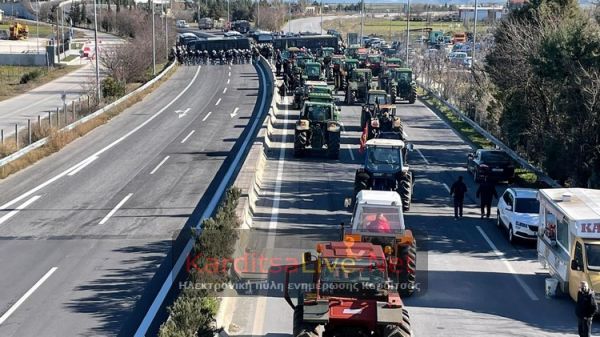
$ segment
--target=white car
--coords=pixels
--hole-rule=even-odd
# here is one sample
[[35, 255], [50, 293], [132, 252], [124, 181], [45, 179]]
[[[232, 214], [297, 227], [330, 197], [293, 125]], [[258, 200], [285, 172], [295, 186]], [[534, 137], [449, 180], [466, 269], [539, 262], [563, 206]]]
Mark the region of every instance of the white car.
[[189, 28], [189, 24], [184, 20], [177, 20], [176, 25], [177, 28]]
[[524, 188], [508, 188], [499, 199], [497, 207], [497, 226], [501, 228], [504, 227], [508, 232], [508, 240], [512, 243], [518, 238], [532, 240], [536, 240], [539, 223], [539, 202], [536, 197], [537, 195], [537, 190]]

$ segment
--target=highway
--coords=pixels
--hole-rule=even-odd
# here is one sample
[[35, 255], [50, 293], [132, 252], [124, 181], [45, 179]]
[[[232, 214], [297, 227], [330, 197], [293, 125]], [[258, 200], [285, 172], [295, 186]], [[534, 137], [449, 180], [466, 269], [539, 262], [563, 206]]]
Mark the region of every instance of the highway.
[[[566, 298], [546, 299], [544, 291], [544, 280], [547, 275], [538, 262], [534, 244], [528, 243], [509, 245], [504, 232], [495, 227], [495, 219], [481, 220], [475, 197], [476, 186], [464, 166], [470, 146], [420, 101], [414, 104], [398, 103], [398, 112], [405, 124], [405, 131], [416, 149], [408, 156], [415, 178], [415, 192], [411, 209], [405, 216], [406, 225], [416, 233], [419, 252], [417, 262], [419, 292], [404, 300], [409, 310], [414, 336], [574, 336], [577, 328], [573, 302]], [[318, 156], [299, 159], [293, 158], [293, 126], [299, 112], [282, 108], [277, 116], [273, 148], [269, 153], [263, 184], [253, 222], [252, 238], [246, 251], [271, 262], [271, 268], [244, 271], [241, 281], [276, 283], [252, 295], [241, 291], [229, 304], [233, 311], [229, 333], [236, 336], [289, 336], [292, 331], [292, 311], [282, 298], [280, 289], [275, 287], [283, 278], [273, 267], [290, 257], [299, 260], [303, 251], [314, 250], [317, 242], [339, 239], [339, 224], [350, 220], [350, 212], [344, 208], [343, 199], [352, 195], [354, 174], [362, 159], [358, 151], [360, 106], [342, 106], [341, 118], [344, 126], [341, 152], [339, 161], [325, 159]], [[455, 222], [448, 188], [459, 175], [464, 176], [469, 190], [466, 198], [465, 217]]]
[[0, 182], [0, 290], [0, 336], [28, 337], [51, 336], [133, 336], [131, 329], [133, 309], [151, 279], [169, 251], [173, 240], [189, 221], [194, 221], [199, 202], [206, 193], [210, 196], [211, 182], [219, 180], [220, 170], [251, 118], [258, 95], [259, 82], [256, 70], [250, 65], [180, 67], [175, 74], [141, 102], [128, 109], [108, 123], [69, 145], [59, 152]]

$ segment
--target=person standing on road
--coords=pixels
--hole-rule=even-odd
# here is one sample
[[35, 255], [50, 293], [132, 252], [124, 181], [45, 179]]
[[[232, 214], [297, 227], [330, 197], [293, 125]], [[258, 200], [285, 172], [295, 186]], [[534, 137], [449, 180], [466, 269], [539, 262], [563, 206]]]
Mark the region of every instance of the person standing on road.
[[577, 295], [576, 311], [576, 315], [578, 318], [578, 332], [580, 337], [591, 337], [591, 328], [594, 315], [597, 309], [597, 305], [596, 301], [594, 297], [594, 292], [589, 289], [587, 282], [583, 281], [580, 284], [580, 289]]
[[450, 189], [450, 193], [453, 197], [454, 205], [454, 219], [456, 220], [463, 217], [463, 212], [464, 196], [467, 191], [467, 187], [463, 181], [463, 177], [459, 176], [457, 180], [453, 184]]
[[[496, 191], [495, 186], [486, 176], [482, 176], [483, 180], [480, 184], [478, 189], [476, 193], [476, 197], [480, 198], [481, 216], [482, 220], [484, 217], [484, 215], [488, 218], [490, 218], [490, 214], [492, 201], [494, 196], [498, 200], [498, 196]], [[484, 210], [486, 213], [484, 214]]]

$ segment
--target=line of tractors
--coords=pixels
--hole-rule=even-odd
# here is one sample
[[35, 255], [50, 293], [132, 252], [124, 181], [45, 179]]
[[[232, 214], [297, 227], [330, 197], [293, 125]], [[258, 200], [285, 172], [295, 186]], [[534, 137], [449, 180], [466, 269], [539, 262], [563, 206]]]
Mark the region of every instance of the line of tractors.
[[[294, 311], [294, 337], [347, 337], [358, 336], [405, 337], [412, 336], [410, 318], [402, 299], [413, 294], [417, 287], [416, 276], [417, 245], [412, 231], [405, 226], [403, 213], [410, 209], [413, 189], [412, 173], [407, 163], [408, 152], [412, 150], [412, 144], [407, 143], [400, 117], [396, 115], [396, 101], [403, 100], [413, 103], [416, 98], [416, 87], [412, 77], [412, 69], [404, 67], [400, 59], [379, 54], [363, 48], [350, 47], [342, 54], [335, 54], [333, 49], [323, 48], [314, 52], [297, 48], [289, 48], [279, 54], [285, 84], [279, 90], [284, 95], [293, 95], [292, 107], [300, 110], [294, 133], [294, 156], [299, 157], [320, 151], [333, 160], [339, 157], [342, 125], [340, 121], [341, 100], [335, 96], [343, 91], [345, 105], [362, 104], [360, 126], [363, 131], [361, 138], [361, 149], [364, 154], [364, 164], [356, 171], [353, 197], [344, 199], [345, 206], [353, 209], [350, 225], [341, 225], [341, 241], [317, 244], [316, 255], [305, 251], [301, 264], [286, 267], [284, 297]], [[305, 280], [299, 282], [293, 280], [298, 277]]]

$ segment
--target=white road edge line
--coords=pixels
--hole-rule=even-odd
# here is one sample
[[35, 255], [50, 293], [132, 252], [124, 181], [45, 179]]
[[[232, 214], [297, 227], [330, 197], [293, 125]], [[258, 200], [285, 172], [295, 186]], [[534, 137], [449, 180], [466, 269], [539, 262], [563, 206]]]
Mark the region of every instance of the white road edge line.
[[68, 176], [72, 176], [76, 174], [84, 168], [86, 167], [94, 161], [100, 157], [97, 156], [93, 156], [95, 157], [89, 157], [85, 160], [79, 164], [78, 163], [77, 167], [70, 172], [69, 171]]
[[91, 157], [98, 156], [112, 148], [136, 132], [156, 118], [166, 110], [176, 101], [189, 90], [195, 81], [199, 74], [201, 67], [199, 65], [194, 76], [190, 82], [178, 95], [160, 110], [145, 121], [129, 132], [108, 145], [77, 164], [45, 182], [30, 190], [22, 194], [18, 197], [0, 206], [0, 210], [3, 210], [33, 194], [68, 174], [72, 170], [83, 162]]
[[20, 299], [9, 308], [9, 310], [4, 313], [0, 318], [0, 325], [2, 325], [28, 298], [59, 268], [53, 266], [49, 271], [30, 288]]
[[195, 132], [195, 130], [192, 130], [181, 142], [181, 144], [185, 143]]
[[221, 100], [221, 98], [219, 98], [215, 105], [218, 106], [220, 104]]
[[[172, 285], [175, 281], [175, 277], [182, 267], [188, 255], [192, 250], [194, 243], [192, 239], [190, 239], [175, 262], [172, 268], [153, 301], [151, 305], [148, 309], [134, 336], [135, 337], [144, 337], [149, 327], [157, 313]], [[201, 216], [199, 224], [211, 214], [217, 206], [219, 201], [225, 190], [229, 180], [237, 168], [242, 156], [242, 151], [238, 151], [228, 169], [217, 188], [210, 202]], [[262, 111], [265, 109], [267, 93], [267, 84], [265, 79], [267, 75], [259, 66], [258, 70], [262, 73], [263, 85], [261, 104], [258, 111]], [[247, 135], [242, 144], [242, 149], [246, 148], [253, 138], [251, 136], [255, 131], [258, 126], [259, 118], [255, 118], [250, 131]]]
[[476, 227], [485, 240], [491, 248], [494, 254], [504, 263], [510, 274], [515, 278], [517, 282], [522, 288], [532, 301], [538, 301], [539, 299], [535, 294], [531, 288], [521, 279], [507, 259], [504, 257], [504, 253], [500, 252], [494, 244], [485, 233], [480, 226], [476, 226]]
[[419, 154], [423, 160], [424, 160], [427, 165], [429, 165], [430, 164], [426, 158], [418, 148], [416, 149], [415, 149]]
[[227, 91], [227, 87], [225, 87], [223, 91], [223, 93], [224, 95]]
[[15, 210], [13, 210], [1, 217], [0, 218], [0, 224], [2, 224], [6, 221], [11, 218], [15, 215], [21, 210], [22, 210], [37, 200], [41, 197], [40, 195], [36, 195], [31, 198], [22, 204], [18, 206]]
[[[275, 243], [275, 234], [273, 233], [277, 228], [282, 184], [285, 159], [285, 146], [281, 146], [279, 151], [275, 186], [273, 194], [273, 203], [271, 209], [271, 214], [268, 229], [268, 235], [266, 245], [267, 250], [274, 247]], [[263, 334], [263, 324], [267, 298], [261, 295], [257, 300], [252, 333], [253, 336], [259, 336]], [[281, 144], [285, 144], [287, 138], [288, 112], [287, 104], [284, 110]], [[286, 103], [288, 98], [286, 97]]]
[[130, 193], [126, 196], [112, 209], [99, 223], [101, 225], [107, 222], [125, 203], [133, 194], [134, 193]]
[[167, 161], [170, 157], [171, 156], [166, 156], [150, 173], [150, 175], [152, 175]]
[[209, 111], [206, 116], [202, 119], [203, 122], [207, 120], [208, 118], [212, 113], [212, 111]]

